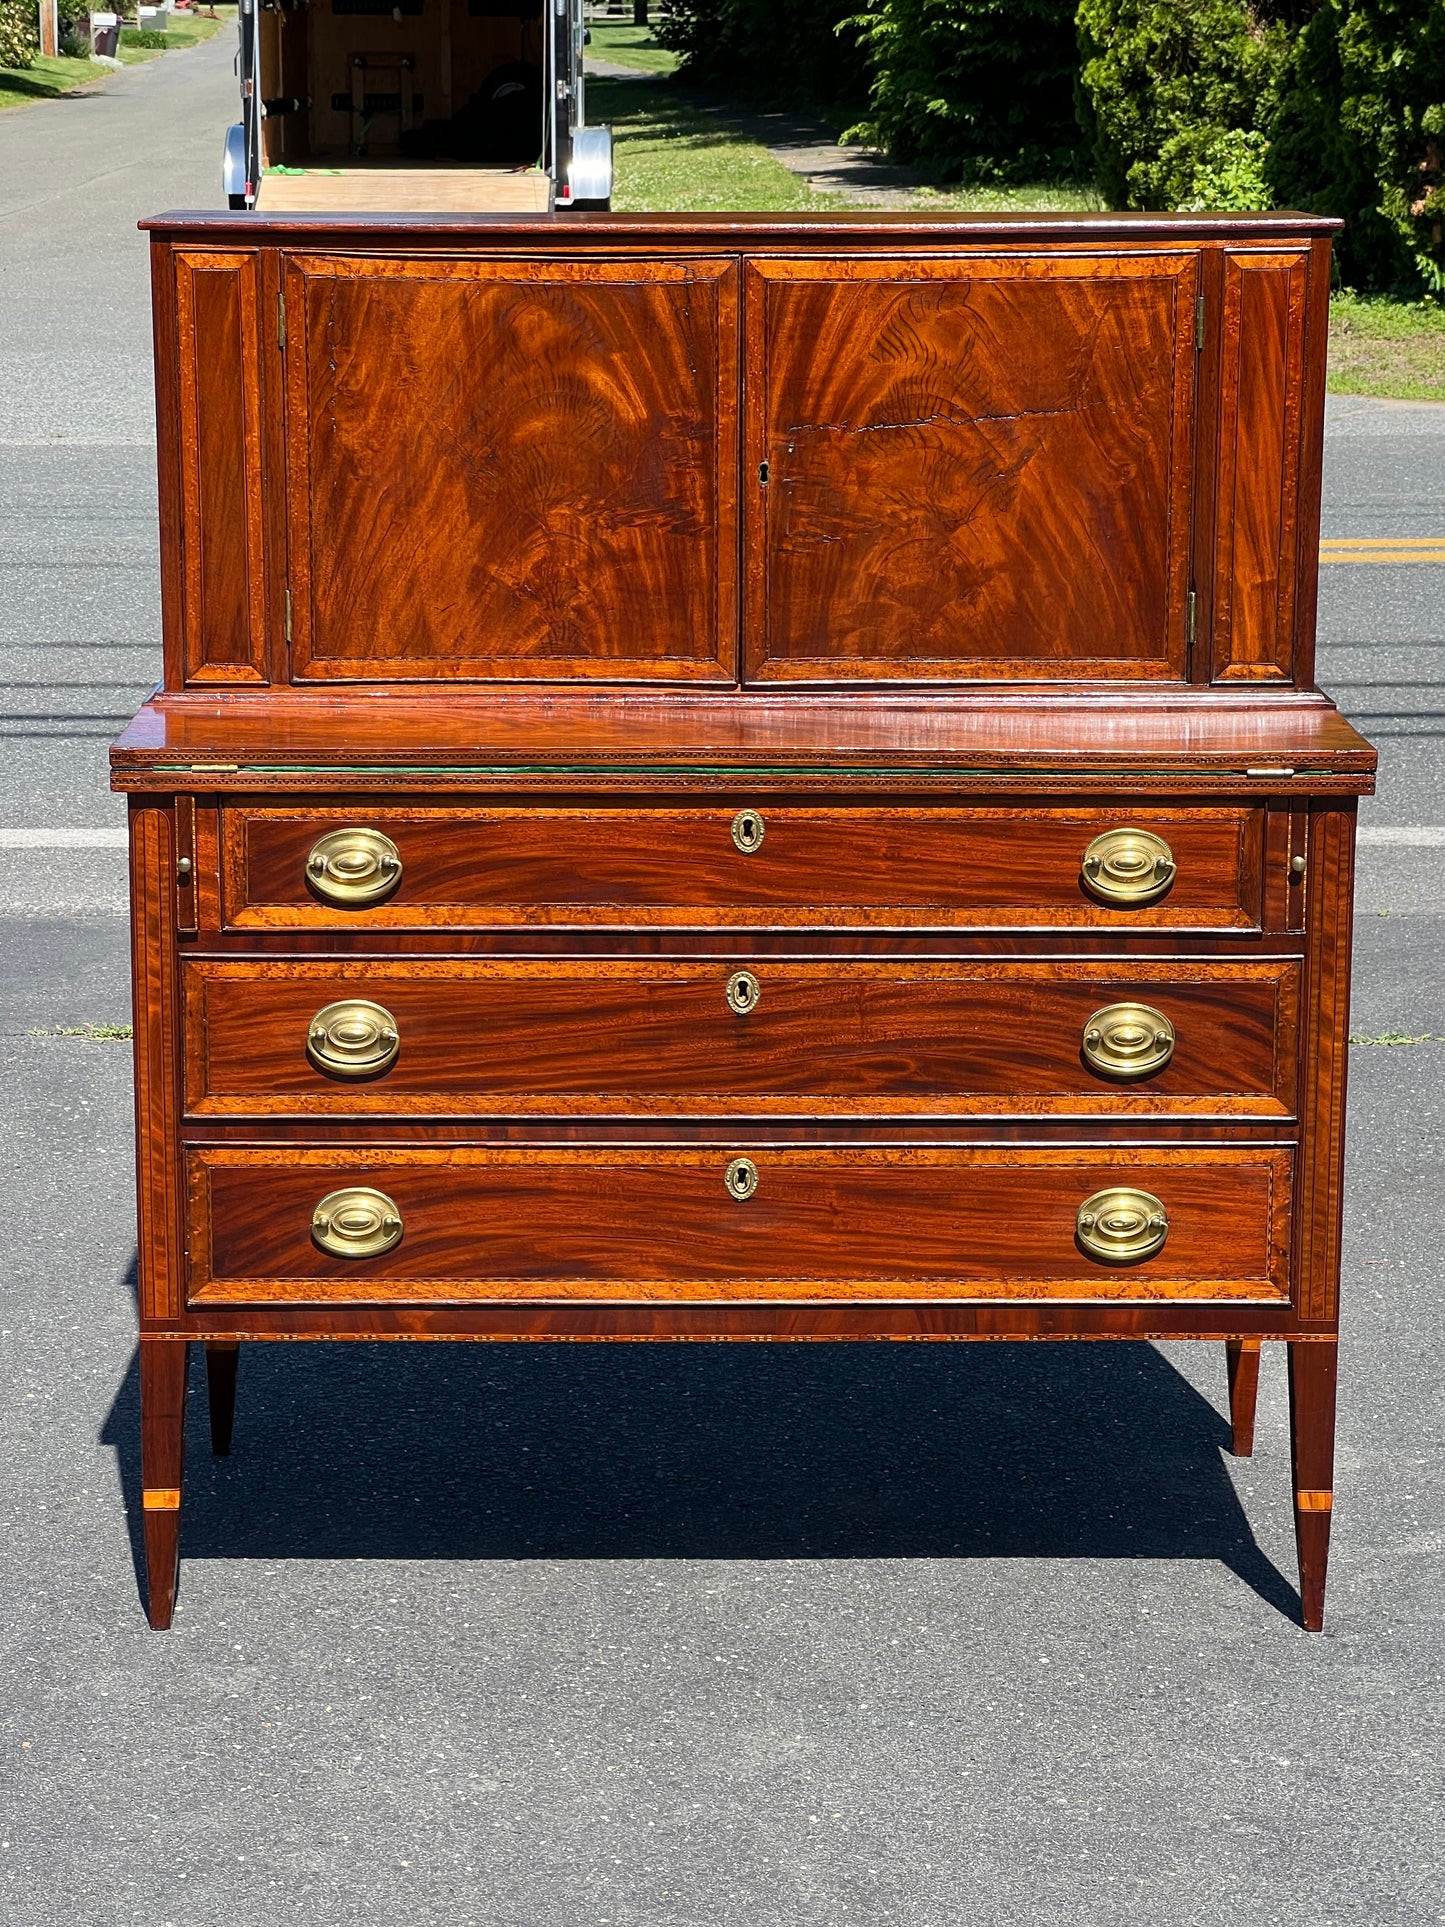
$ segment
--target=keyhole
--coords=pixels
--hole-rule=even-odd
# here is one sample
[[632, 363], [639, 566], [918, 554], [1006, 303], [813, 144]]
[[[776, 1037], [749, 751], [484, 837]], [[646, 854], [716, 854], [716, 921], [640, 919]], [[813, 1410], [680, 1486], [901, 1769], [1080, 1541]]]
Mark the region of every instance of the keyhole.
[[732, 838], [739, 851], [745, 854], [755, 853], [764, 839], [765, 827], [763, 819], [757, 811], [745, 808], [736, 814], [731, 825]]
[[727, 1002], [735, 1014], [746, 1014], [754, 1009], [760, 997], [760, 986], [757, 979], [749, 971], [737, 971], [729, 978], [725, 993]]

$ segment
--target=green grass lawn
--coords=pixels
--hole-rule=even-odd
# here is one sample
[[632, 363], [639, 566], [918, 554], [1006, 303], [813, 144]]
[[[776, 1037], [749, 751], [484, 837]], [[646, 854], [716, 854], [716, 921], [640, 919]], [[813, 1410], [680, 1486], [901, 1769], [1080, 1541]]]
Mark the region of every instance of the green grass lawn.
[[1436, 301], [1409, 302], [1344, 293], [1332, 298], [1328, 384], [1331, 393], [1445, 403], [1445, 304]]
[[0, 68], [0, 110], [31, 104], [38, 100], [57, 97], [101, 77], [109, 70], [87, 59], [57, 58], [38, 58], [32, 66], [24, 69]]
[[[63, 95], [102, 78], [112, 70], [92, 60], [64, 57], [38, 58], [32, 66], [24, 69], [0, 68], [0, 111]], [[120, 46], [118, 57], [123, 65], [138, 64], [157, 58], [161, 53], [192, 46], [225, 29], [235, 32], [235, 6], [217, 7], [218, 19], [172, 14], [165, 50]]]
[[[825, 203], [759, 145], [678, 92], [648, 82], [589, 78], [586, 87], [587, 120], [611, 125], [615, 141], [613, 207], [620, 211], [667, 212], [791, 211], [822, 207]], [[599, 30], [594, 28], [594, 51]]]
[[650, 27], [639, 27], [629, 24], [592, 22], [586, 56], [664, 76], [672, 74], [678, 65], [678, 55], [658, 44]]

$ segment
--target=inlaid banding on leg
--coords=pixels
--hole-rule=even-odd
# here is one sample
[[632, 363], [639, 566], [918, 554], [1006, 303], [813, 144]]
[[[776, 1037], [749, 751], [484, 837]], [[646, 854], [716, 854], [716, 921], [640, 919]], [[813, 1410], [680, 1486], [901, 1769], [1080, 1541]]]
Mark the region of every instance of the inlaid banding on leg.
[[148, 1488], [143, 1490], [143, 1509], [147, 1511], [172, 1511], [179, 1510], [181, 1501], [181, 1493], [179, 1488]]
[[1332, 1510], [1333, 1495], [1331, 1490], [1297, 1490], [1295, 1494], [1295, 1503], [1297, 1508], [1302, 1511], [1328, 1512]]

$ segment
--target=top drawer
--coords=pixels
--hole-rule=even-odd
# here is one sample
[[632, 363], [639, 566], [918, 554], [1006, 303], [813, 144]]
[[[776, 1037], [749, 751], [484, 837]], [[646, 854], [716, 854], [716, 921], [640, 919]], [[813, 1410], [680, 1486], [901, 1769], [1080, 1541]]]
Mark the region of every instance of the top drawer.
[[1250, 805], [1187, 808], [689, 805], [643, 801], [632, 806], [453, 808], [366, 806], [352, 810], [237, 806], [222, 810], [223, 919], [240, 928], [613, 927], [761, 927], [1248, 932], [1260, 929], [1264, 810]]

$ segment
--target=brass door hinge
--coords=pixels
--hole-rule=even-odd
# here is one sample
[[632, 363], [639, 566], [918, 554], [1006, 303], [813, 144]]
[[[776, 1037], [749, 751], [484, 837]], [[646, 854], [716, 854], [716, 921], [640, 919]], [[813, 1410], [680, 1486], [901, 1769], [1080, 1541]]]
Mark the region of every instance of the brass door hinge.
[[1187, 596], [1186, 609], [1186, 641], [1188, 650], [1192, 653], [1196, 639], [1197, 613], [1197, 595], [1195, 590], [1190, 589]]
[[277, 330], [279, 350], [284, 354], [287, 344], [285, 303], [284, 291], [278, 290], [277, 297]]
[[289, 586], [284, 593], [284, 634], [286, 643], [289, 647], [292, 642], [292, 598]]
[[1202, 352], [1205, 344], [1205, 297], [1201, 295], [1196, 298], [1195, 311], [1195, 344], [1196, 352]]

